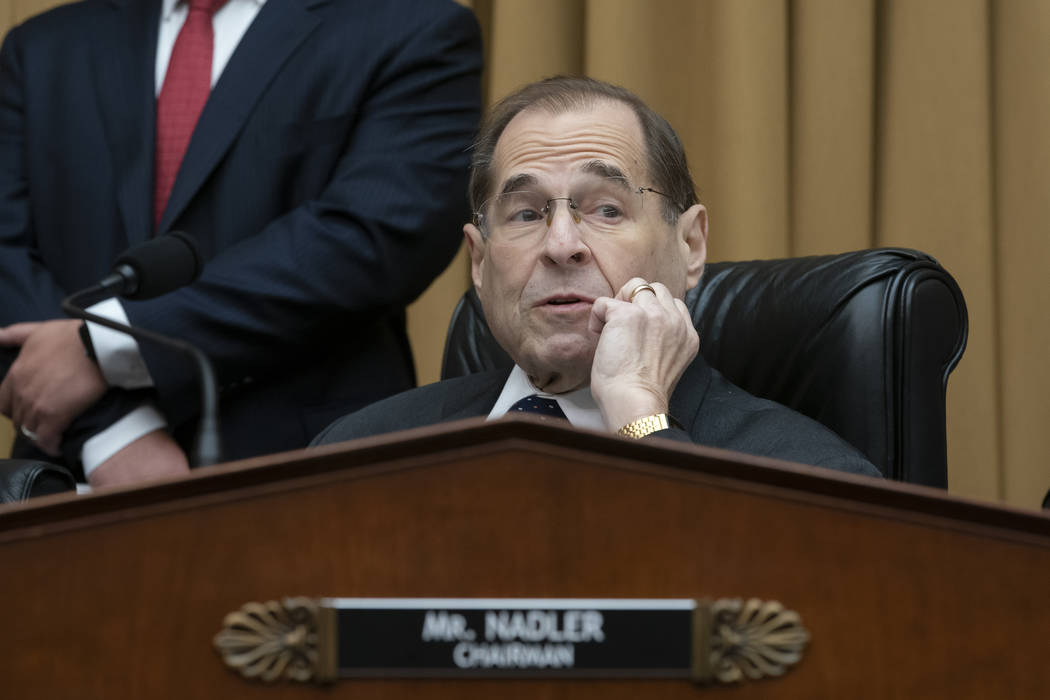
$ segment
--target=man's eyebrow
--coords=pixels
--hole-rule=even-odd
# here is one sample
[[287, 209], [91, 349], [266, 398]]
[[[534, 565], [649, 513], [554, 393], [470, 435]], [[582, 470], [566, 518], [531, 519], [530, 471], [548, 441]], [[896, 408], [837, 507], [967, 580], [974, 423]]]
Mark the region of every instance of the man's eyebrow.
[[604, 178], [614, 178], [621, 179], [625, 181], [627, 180], [625, 173], [617, 166], [598, 160], [591, 160], [582, 167], [583, 172], [597, 175]]
[[533, 175], [525, 173], [521, 173], [513, 176], [504, 181], [503, 186], [500, 191], [500, 194], [516, 191], [526, 187], [534, 185], [538, 182], [537, 178]]

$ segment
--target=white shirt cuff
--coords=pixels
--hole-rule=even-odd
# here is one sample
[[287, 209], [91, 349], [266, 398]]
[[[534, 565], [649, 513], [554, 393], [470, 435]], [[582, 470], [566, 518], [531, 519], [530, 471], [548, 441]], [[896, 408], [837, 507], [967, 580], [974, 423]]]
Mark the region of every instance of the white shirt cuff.
[[102, 431], [87, 440], [81, 450], [81, 460], [85, 477], [117, 452], [146, 434], [166, 427], [166, 421], [162, 414], [150, 403], [145, 403], [132, 411]]
[[[91, 322], [86, 322], [99, 366], [106, 381], [111, 386], [127, 389], [133, 389], [153, 386], [153, 380], [141, 355], [137, 341], [129, 335]], [[88, 308], [89, 312], [129, 326], [128, 318], [122, 305], [115, 299], [107, 299]]]

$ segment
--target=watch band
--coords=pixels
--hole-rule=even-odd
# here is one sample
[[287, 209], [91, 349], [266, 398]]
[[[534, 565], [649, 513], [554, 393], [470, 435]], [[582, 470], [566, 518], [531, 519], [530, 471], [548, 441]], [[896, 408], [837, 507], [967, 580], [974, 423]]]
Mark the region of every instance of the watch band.
[[98, 360], [95, 351], [92, 339], [86, 321], [81, 324], [79, 328], [79, 334], [86, 356], [96, 364], [98, 364]]
[[647, 416], [637, 419], [625, 425], [618, 430], [618, 435], [634, 439], [638, 439], [644, 437], [660, 430], [664, 430], [672, 427], [682, 429], [681, 424], [671, 416], [665, 413], [660, 413]]

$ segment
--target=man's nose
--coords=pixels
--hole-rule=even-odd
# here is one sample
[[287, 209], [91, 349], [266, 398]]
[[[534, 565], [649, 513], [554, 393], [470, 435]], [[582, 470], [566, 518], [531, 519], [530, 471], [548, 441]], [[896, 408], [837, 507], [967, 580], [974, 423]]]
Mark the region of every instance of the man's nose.
[[569, 201], [550, 201], [550, 206], [554, 207], [551, 216], [549, 228], [545, 241], [545, 254], [549, 259], [558, 264], [568, 264], [584, 262], [589, 256], [590, 251], [583, 238], [581, 225]]

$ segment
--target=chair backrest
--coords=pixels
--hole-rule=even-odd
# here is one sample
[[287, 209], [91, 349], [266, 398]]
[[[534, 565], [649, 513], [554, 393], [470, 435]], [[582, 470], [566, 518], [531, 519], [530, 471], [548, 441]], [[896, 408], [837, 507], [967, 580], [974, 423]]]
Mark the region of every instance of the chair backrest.
[[[953, 278], [929, 255], [908, 249], [877, 249], [826, 256], [707, 264], [702, 281], [685, 296], [701, 339], [701, 352], [710, 364], [747, 392], [779, 402], [821, 422], [863, 452], [888, 478], [944, 488], [947, 484], [945, 393], [948, 376], [958, 362], [965, 347], [969, 323], [962, 293]], [[447, 336], [442, 375], [443, 379], [511, 365], [511, 360], [493, 339], [474, 290], [466, 292], [454, 311]]]

